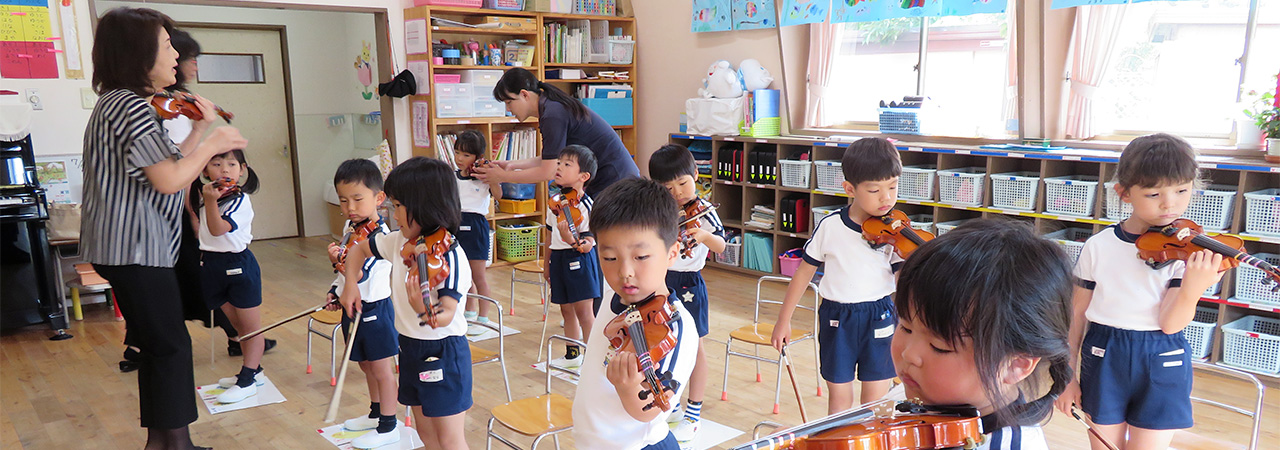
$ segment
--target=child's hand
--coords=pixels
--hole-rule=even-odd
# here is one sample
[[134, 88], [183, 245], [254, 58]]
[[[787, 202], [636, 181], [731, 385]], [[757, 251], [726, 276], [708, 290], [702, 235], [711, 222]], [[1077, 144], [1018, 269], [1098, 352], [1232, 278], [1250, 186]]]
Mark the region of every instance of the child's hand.
[[579, 240], [576, 244], [575, 248], [581, 253], [589, 253], [594, 247], [594, 239], [588, 237]]
[[1198, 293], [1202, 292], [1222, 279], [1223, 272], [1219, 272], [1224, 257], [1207, 249], [1193, 253], [1189, 256], [1186, 263], [1186, 268], [1183, 278], [1182, 288], [1191, 290]]
[[341, 247], [336, 243], [330, 243], [328, 247], [328, 252], [329, 258], [332, 264], [336, 264], [340, 261], [339, 256], [341, 251]]
[[406, 280], [406, 292], [409, 305], [414, 310], [415, 314], [420, 315], [426, 313], [425, 305], [420, 286], [420, 277], [414, 273], [410, 273]]
[[771, 338], [771, 342], [774, 348], [781, 352], [784, 345], [788, 344], [791, 332], [791, 328], [788, 321], [779, 321], [775, 326]]
[[698, 243], [705, 243], [710, 237], [715, 236], [710, 232], [701, 228], [693, 228], [695, 229], [686, 230], [686, 234]]
[[215, 183], [207, 183], [201, 189], [201, 193], [206, 205], [216, 202], [221, 195], [223, 191], [217, 188]]
[[567, 238], [572, 236], [568, 227], [568, 220], [572, 220], [570, 218], [565, 220], [557, 220], [556, 225], [561, 237], [567, 237]]
[[606, 376], [620, 396], [633, 396], [638, 395], [640, 383], [644, 378], [638, 367], [635, 353], [623, 350], [618, 352], [609, 362], [606, 367]]
[[333, 293], [329, 293], [326, 295], [326, 299], [329, 303], [323, 308], [327, 311], [336, 311], [342, 309], [342, 305], [337, 297]]
[[1065, 414], [1070, 414], [1071, 410], [1072, 404], [1080, 404], [1081, 393], [1078, 381], [1074, 380], [1073, 379], [1055, 401], [1056, 408]]
[[[347, 316], [354, 319], [357, 312], [362, 310], [362, 302], [361, 302], [358, 294], [354, 295], [345, 295], [339, 299], [343, 310], [346, 312]], [[358, 291], [355, 288], [351, 290]]]

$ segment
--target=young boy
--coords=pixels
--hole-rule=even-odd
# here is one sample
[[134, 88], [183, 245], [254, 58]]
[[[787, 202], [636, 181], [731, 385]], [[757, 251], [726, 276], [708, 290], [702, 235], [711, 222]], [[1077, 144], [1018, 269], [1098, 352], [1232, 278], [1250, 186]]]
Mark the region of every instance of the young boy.
[[[582, 145], [570, 145], [561, 150], [557, 163], [554, 181], [563, 190], [573, 189], [580, 197], [575, 209], [582, 219], [580, 225], [574, 225], [579, 238], [572, 237], [569, 220], [562, 220], [571, 210], [560, 210], [558, 214], [549, 207], [546, 221], [552, 229], [550, 251], [546, 253], [544, 265], [547, 269], [544, 274], [550, 286], [550, 301], [560, 307], [566, 336], [575, 339], [589, 340], [588, 334], [592, 328], [597, 303], [601, 297], [601, 276], [595, 244], [588, 222], [594, 201], [585, 193], [584, 187], [597, 170], [597, 163], [593, 153]], [[583, 364], [582, 351], [577, 345], [567, 345], [565, 357], [552, 360], [551, 364], [575, 370]]]
[[646, 449], [676, 450], [680, 447], [664, 419], [668, 412], [655, 407], [647, 408], [654, 398], [652, 394], [642, 397], [644, 377], [638, 368], [637, 355], [629, 349], [618, 349], [614, 356], [604, 335], [611, 321], [630, 306], [641, 307], [648, 302], [667, 301], [674, 313], [670, 333], [678, 341], [662, 360], [652, 362], [658, 377], [671, 380], [664, 386], [673, 390], [662, 394], [674, 401], [681, 393], [693, 370], [699, 343], [694, 334], [697, 326], [681, 301], [669, 297], [665, 281], [667, 271], [678, 257], [676, 205], [661, 185], [649, 180], [627, 179], [613, 184], [600, 195], [600, 206], [590, 220], [600, 243], [601, 262], [605, 278], [617, 293], [601, 309], [593, 327], [573, 406], [573, 435], [578, 448], [631, 450]]
[[[666, 275], [666, 284], [674, 297], [682, 302], [694, 319], [700, 340], [708, 334], [708, 296], [704, 280], [700, 273], [705, 265], [708, 251], [723, 252], [726, 246], [723, 227], [715, 210], [709, 210], [703, 217], [692, 219], [681, 216], [679, 221], [696, 220], [699, 227], [682, 234], [681, 239], [691, 239], [691, 253], [686, 257], [683, 243], [681, 256], [674, 262]], [[649, 162], [649, 174], [652, 179], [662, 184], [681, 208], [694, 202], [707, 203], [697, 196], [696, 182], [697, 168], [693, 155], [683, 146], [669, 143], [654, 153]], [[677, 407], [667, 421], [677, 423], [674, 434], [678, 442], [685, 444], [693, 440], [699, 428], [701, 409], [705, 391], [707, 367], [703, 346], [699, 345], [695, 366], [690, 379], [688, 401], [681, 415]]]
[[[332, 263], [361, 264], [363, 277], [358, 285], [364, 313], [353, 343], [351, 357], [365, 374], [371, 401], [369, 416], [347, 420], [343, 427], [350, 431], [377, 430], [358, 437], [351, 444], [356, 448], [372, 448], [397, 442], [400, 438], [396, 420], [397, 392], [393, 358], [399, 353], [393, 308], [389, 299], [391, 291], [390, 281], [391, 263], [384, 259], [369, 258], [362, 261], [342, 261], [341, 248], [337, 243], [329, 245], [329, 256]], [[365, 238], [372, 239], [389, 231], [378, 214], [378, 208], [385, 200], [381, 172], [375, 163], [366, 159], [351, 159], [342, 163], [335, 173], [334, 184], [344, 213], [348, 219], [344, 230], [360, 229], [371, 221], [377, 225]], [[339, 272], [328, 294], [331, 310], [340, 309], [336, 301], [345, 290], [345, 275]], [[344, 314], [342, 324], [343, 333], [348, 339], [352, 318]]]
[[789, 343], [792, 315], [807, 285], [815, 273], [818, 265], [825, 263], [825, 274], [818, 287], [823, 299], [818, 311], [820, 371], [829, 391], [828, 414], [845, 411], [853, 405], [853, 382], [855, 374], [861, 383], [860, 404], [881, 398], [888, 390], [895, 371], [890, 352], [890, 345], [896, 322], [890, 295], [895, 291], [895, 271], [901, 261], [890, 246], [873, 247], [862, 236], [861, 224], [870, 217], [884, 215], [892, 210], [897, 200], [897, 187], [902, 168], [898, 152], [889, 141], [879, 138], [863, 138], [851, 144], [842, 156], [843, 188], [852, 203], [820, 220], [804, 248], [803, 260], [791, 280], [772, 335], [773, 346], [780, 350]]

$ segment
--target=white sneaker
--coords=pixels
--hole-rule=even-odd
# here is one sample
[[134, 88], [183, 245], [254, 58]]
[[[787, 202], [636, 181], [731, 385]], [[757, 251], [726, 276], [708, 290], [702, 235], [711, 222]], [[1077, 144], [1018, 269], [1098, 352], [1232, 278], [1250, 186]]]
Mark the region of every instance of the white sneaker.
[[216, 399], [218, 403], [225, 404], [237, 403], [247, 398], [257, 394], [257, 387], [255, 384], [251, 384], [248, 388], [242, 388], [237, 385], [234, 385], [222, 393], [218, 395]]
[[477, 336], [493, 330], [489, 328], [481, 325], [480, 324], [489, 324], [491, 321], [486, 317], [482, 317], [478, 319], [475, 319], [479, 324], [468, 324], [467, 336]]
[[682, 444], [691, 442], [695, 438], [700, 426], [700, 421], [695, 421], [691, 419], [685, 418], [679, 424], [672, 432], [677, 441]]
[[367, 417], [363, 417], [350, 419], [344, 422], [343, 426], [346, 431], [361, 431], [375, 429], [379, 423], [379, 418], [371, 418]]
[[391, 431], [386, 433], [370, 432], [362, 435], [351, 441], [352, 447], [360, 449], [373, 449], [398, 442], [401, 439], [399, 427], [397, 423], [397, 427]]
[[683, 403], [677, 402], [666, 418], [666, 422], [670, 425], [676, 425], [680, 423], [684, 417], [683, 408]]
[[[218, 381], [218, 386], [224, 389], [228, 389], [233, 386], [235, 386], [238, 380], [238, 376], [231, 376], [233, 377], [220, 378]], [[260, 368], [254, 377], [255, 386], [261, 386], [265, 384], [265, 379], [260, 375], [264, 372]]]
[[564, 357], [553, 359], [550, 364], [559, 367], [571, 370], [576, 370], [581, 367], [584, 359], [583, 354], [580, 353], [576, 358], [564, 358]]

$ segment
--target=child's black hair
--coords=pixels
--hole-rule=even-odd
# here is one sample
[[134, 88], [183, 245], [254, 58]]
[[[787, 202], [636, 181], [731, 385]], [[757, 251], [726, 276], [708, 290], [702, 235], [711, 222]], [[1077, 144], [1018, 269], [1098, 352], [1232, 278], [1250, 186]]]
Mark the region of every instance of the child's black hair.
[[595, 176], [598, 169], [598, 163], [594, 153], [588, 147], [577, 144], [571, 144], [562, 149], [558, 156], [562, 158], [567, 156], [572, 158], [577, 164], [581, 172], [589, 175], [588, 185]]
[[[189, 60], [197, 58], [201, 53], [201, 48], [198, 42], [187, 32], [180, 29], [175, 29], [170, 35], [170, 41], [172, 46], [179, 54], [178, 63], [181, 64]], [[196, 80], [187, 80], [182, 70], [178, 70], [175, 75], [177, 83], [167, 88], [171, 90], [188, 91], [186, 84]]]
[[383, 180], [381, 171], [375, 163], [367, 159], [359, 158], [347, 160], [340, 164], [335, 173], [333, 181], [335, 185], [342, 183], [359, 183], [376, 193], [383, 190]]
[[[247, 195], [256, 193], [260, 186], [260, 181], [254, 170], [248, 164], [243, 149], [234, 149], [214, 156], [210, 160], [217, 159], [235, 158], [245, 171], [245, 182], [240, 186], [240, 190], [243, 194]], [[189, 195], [190, 204], [195, 208], [203, 205], [203, 197], [200, 190], [204, 186], [199, 177], [192, 184]]]
[[690, 152], [685, 146], [677, 144], [667, 144], [658, 149], [649, 159], [649, 175], [651, 179], [663, 183], [674, 180], [680, 176], [687, 175], [697, 179], [697, 169], [695, 160]]
[[872, 181], [881, 181], [900, 176], [902, 171], [902, 166], [899, 153], [895, 146], [887, 140], [882, 138], [862, 138], [850, 144], [846, 149], [841, 160], [843, 173], [845, 180], [855, 186], [863, 182]]
[[1136, 138], [1127, 145], [1120, 156], [1116, 177], [1117, 183], [1126, 189], [1133, 186], [1149, 188], [1170, 184], [1180, 184], [1188, 182], [1199, 182], [1199, 168], [1196, 158], [1197, 152], [1188, 142], [1177, 136], [1165, 133], [1157, 133]]
[[677, 240], [677, 205], [665, 187], [655, 181], [636, 178], [631, 178], [616, 182], [604, 190], [595, 201], [589, 220], [590, 229], [598, 236], [600, 232], [611, 229], [633, 227], [656, 232], [668, 248]]
[[487, 145], [483, 136], [479, 131], [467, 129], [457, 134], [457, 139], [453, 147], [459, 151], [476, 156], [479, 160], [486, 158], [486, 149]]
[[437, 159], [418, 156], [409, 159], [396, 166], [388, 175], [385, 182], [385, 191], [387, 195], [405, 207], [409, 220], [419, 225], [423, 234], [428, 234], [437, 228], [443, 228], [456, 235], [461, 219], [461, 208], [454, 171], [444, 162]]
[[[1043, 422], [1051, 412], [1055, 400], [1072, 378], [1068, 340], [1073, 278], [1071, 264], [1064, 251], [1053, 243], [1036, 235], [1029, 226], [1010, 220], [973, 220], [923, 245], [907, 259], [900, 273], [895, 304], [899, 317], [920, 323], [953, 346], [958, 346], [965, 337], [971, 339], [976, 369], [992, 405], [1008, 405], [995, 412], [1000, 426], [1029, 425]], [[999, 373], [1007, 358], [1015, 355], [1042, 358], [1037, 372], [1023, 380], [1016, 398], [1001, 398]], [[1044, 366], [1052, 383], [1046, 392], [1040, 385]], [[1022, 396], [1035, 399], [1028, 402], [1017, 401]]]
[[[513, 68], [506, 71], [492, 90], [495, 100], [504, 102], [516, 98], [523, 89], [539, 95], [543, 99], [560, 103], [566, 108], [575, 119], [582, 121], [589, 121], [590, 117], [585, 106], [578, 100], [553, 85], [538, 80], [536, 76], [527, 70], [520, 68]], [[539, 110], [541, 115], [542, 106], [540, 103]]]

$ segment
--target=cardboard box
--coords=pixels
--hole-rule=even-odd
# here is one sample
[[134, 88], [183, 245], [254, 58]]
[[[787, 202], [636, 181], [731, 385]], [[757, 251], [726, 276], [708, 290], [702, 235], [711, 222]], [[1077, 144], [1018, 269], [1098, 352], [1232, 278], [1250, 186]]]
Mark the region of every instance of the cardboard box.
[[536, 18], [532, 17], [491, 16], [484, 16], [476, 25], [492, 23], [499, 23], [502, 30], [511, 31], [537, 33], [538, 29]]

